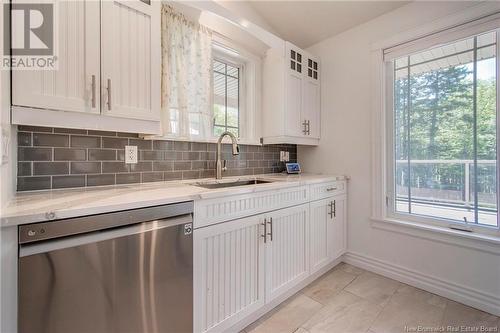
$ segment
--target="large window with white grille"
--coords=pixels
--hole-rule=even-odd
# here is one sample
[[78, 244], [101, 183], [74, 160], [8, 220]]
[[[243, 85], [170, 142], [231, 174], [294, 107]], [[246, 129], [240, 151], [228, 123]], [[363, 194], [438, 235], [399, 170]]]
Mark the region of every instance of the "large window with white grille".
[[497, 40], [496, 31], [483, 33], [395, 58], [387, 62], [387, 77], [391, 79], [387, 104], [392, 110], [390, 114], [391, 156], [390, 188], [393, 212], [469, 224], [498, 227], [497, 168]]

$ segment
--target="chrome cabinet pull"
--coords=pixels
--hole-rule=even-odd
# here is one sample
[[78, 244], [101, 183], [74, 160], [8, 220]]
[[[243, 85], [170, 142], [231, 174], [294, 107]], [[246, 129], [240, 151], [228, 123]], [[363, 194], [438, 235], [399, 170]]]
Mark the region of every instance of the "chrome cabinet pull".
[[310, 120], [307, 120], [307, 135], [310, 135]]
[[96, 76], [94, 75], [92, 75], [91, 80], [91, 106], [92, 108], [96, 108]]
[[111, 79], [108, 79], [107, 82], [107, 91], [108, 99], [107, 103], [108, 107], [108, 110], [111, 110], [112, 108], [112, 98], [111, 83]]
[[336, 200], [334, 200], [333, 203], [333, 216], [336, 217]]
[[333, 202], [331, 202], [328, 204], [329, 210], [328, 214], [330, 217], [330, 219], [333, 219]]
[[305, 119], [302, 124], [303, 125], [303, 129], [302, 131], [304, 135], [307, 135], [307, 122]]
[[331, 188], [327, 188], [326, 191], [330, 192], [331, 191], [337, 190], [337, 187], [329, 187]]
[[264, 234], [260, 236], [264, 238], [264, 243], [267, 243], [267, 223], [265, 218], [263, 223], [260, 224], [264, 226]]
[[271, 217], [269, 222], [266, 222], [270, 224], [270, 233], [267, 234], [270, 236], [270, 240], [273, 241], [273, 221], [272, 217]]

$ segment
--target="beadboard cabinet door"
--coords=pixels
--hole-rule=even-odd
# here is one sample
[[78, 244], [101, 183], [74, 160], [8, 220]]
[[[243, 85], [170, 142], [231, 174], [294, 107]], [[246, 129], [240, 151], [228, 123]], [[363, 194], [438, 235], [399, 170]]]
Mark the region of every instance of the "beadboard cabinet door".
[[151, 120], [159, 120], [160, 96], [161, 55], [160, 42], [160, 1], [151, 1], [150, 4], [140, 1], [109, 0], [101, 2], [102, 9], [101, 32], [102, 43], [101, 48], [102, 73], [101, 77], [102, 93], [102, 105], [103, 114], [112, 116]]
[[347, 248], [347, 214], [346, 216], [347, 208], [347, 204], [346, 195], [336, 196], [331, 198], [333, 206], [333, 224], [332, 222], [333, 230], [332, 229], [333, 238], [330, 250], [329, 250], [332, 260], [336, 259], [345, 253]]
[[322, 268], [330, 263], [332, 258], [331, 256], [333, 240], [333, 224], [332, 226], [333, 219], [330, 215], [331, 211], [331, 202], [333, 201], [329, 198], [310, 203], [310, 219], [309, 223], [310, 227], [310, 269], [312, 274], [318, 271]]
[[100, 1], [58, 1], [57, 6], [57, 17], [58, 27], [56, 36], [57, 64], [58, 70], [12, 70], [12, 105], [17, 106], [88, 113], [100, 113], [100, 42], [99, 31]]
[[301, 205], [279, 210], [265, 215], [265, 221], [267, 225], [266, 262], [266, 302], [270, 302], [283, 294], [295, 286], [309, 275], [309, 204]]
[[194, 332], [220, 332], [226, 330], [264, 305], [265, 300], [264, 279], [265, 261], [263, 232], [264, 234], [263, 215], [257, 215], [194, 230]]

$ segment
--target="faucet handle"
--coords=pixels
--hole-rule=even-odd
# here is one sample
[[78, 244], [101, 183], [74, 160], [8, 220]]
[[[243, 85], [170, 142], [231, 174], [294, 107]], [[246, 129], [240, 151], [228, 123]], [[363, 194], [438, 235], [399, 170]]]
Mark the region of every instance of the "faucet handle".
[[223, 160], [223, 164], [222, 171], [227, 171], [227, 165], [226, 167], [227, 160]]

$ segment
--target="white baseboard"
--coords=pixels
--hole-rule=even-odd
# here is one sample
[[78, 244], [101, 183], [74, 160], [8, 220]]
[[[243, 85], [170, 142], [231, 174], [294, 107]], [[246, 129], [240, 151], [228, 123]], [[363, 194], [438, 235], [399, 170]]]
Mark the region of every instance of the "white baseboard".
[[500, 295], [491, 295], [473, 288], [458, 284], [412, 270], [401, 266], [360, 254], [349, 252], [344, 255], [344, 262], [379, 274], [407, 284], [427, 291], [450, 299], [495, 315], [500, 316]]

